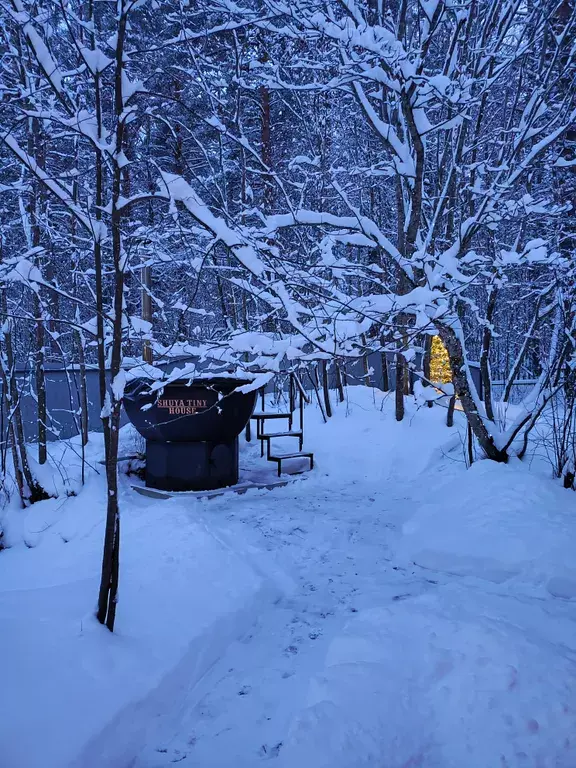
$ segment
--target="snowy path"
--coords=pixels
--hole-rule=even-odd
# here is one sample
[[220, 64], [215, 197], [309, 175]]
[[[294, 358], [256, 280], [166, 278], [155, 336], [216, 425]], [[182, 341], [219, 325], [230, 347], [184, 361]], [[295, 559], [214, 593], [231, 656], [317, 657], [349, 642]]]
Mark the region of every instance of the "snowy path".
[[[277, 586], [278, 600], [262, 603], [255, 625], [233, 642], [207, 673], [171, 708], [160, 711], [132, 768], [165, 768], [175, 764], [197, 768], [256, 768], [271, 762], [279, 768], [462, 768], [574, 768], [576, 709], [573, 684], [576, 674], [574, 601], [555, 598], [547, 583], [563, 563], [572, 562], [563, 542], [570, 542], [573, 497], [523, 468], [504, 468], [484, 463], [464, 473], [458, 431], [446, 431], [440, 409], [422, 409], [398, 426], [390, 408], [379, 409], [362, 389], [356, 387], [353, 420], [342, 411], [327, 425], [312, 422], [307, 431], [318, 461], [316, 472], [281, 489], [191, 503], [190, 513], [224, 544]], [[572, 575], [556, 581], [569, 596]], [[260, 461], [255, 449], [244, 454], [244, 462]], [[550, 510], [549, 527], [541, 527], [543, 510]]]
[[[92, 603], [98, 583], [105, 504], [103, 476], [92, 473], [76, 497], [43, 501], [26, 512], [16, 509], [8, 530], [14, 545], [0, 556], [0, 638], [6, 663], [3, 677], [6, 705], [0, 709], [0, 731], [4, 761], [11, 768], [162, 768], [174, 765], [203, 768], [385, 768], [573, 768], [576, 764], [576, 587], [573, 546], [576, 535], [576, 497], [531, 464], [479, 462], [465, 470], [459, 423], [447, 430], [442, 409], [419, 409], [409, 400], [406, 420], [396, 423], [391, 400], [365, 387], [355, 387], [327, 425], [313, 408], [306, 410], [306, 446], [315, 451], [316, 469], [283, 487], [202, 501], [186, 496], [170, 500], [148, 499], [132, 490], [133, 478], [122, 478], [123, 546], [118, 632], [111, 635], [92, 618]], [[256, 477], [267, 471], [256, 444], [242, 446], [242, 469]], [[102, 452], [95, 436], [90, 445], [96, 461]]]
[[136, 768], [156, 768], [177, 763], [205, 768], [246, 768], [280, 755], [292, 717], [304, 706], [310, 681], [322, 666], [328, 644], [357, 610], [417, 594], [430, 587], [431, 581], [394, 568], [389, 561], [398, 523], [405, 518], [412, 501], [399, 497], [400, 484], [391, 481], [376, 488], [368, 486], [336, 487], [329, 492], [310, 481], [297, 486], [232, 504], [228, 501], [207, 503], [203, 516], [228, 539], [247, 538], [270, 553], [292, 577], [295, 583], [292, 593], [264, 611], [250, 633], [237, 642], [189, 694], [183, 712], [168, 714], [157, 738], [140, 756]]

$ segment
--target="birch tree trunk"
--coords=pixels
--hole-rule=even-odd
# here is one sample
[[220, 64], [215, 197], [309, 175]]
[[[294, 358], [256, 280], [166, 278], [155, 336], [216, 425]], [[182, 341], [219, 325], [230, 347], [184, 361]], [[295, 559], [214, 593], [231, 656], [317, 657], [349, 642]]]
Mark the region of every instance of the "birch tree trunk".
[[463, 349], [460, 339], [452, 327], [437, 323], [438, 330], [449, 355], [455, 393], [461, 403], [469, 424], [481, 448], [489, 459], [499, 462], [506, 463], [508, 459], [507, 452], [499, 449], [495, 446], [493, 437], [489, 432], [480, 412], [475, 398], [472, 393], [467, 373], [467, 366]]

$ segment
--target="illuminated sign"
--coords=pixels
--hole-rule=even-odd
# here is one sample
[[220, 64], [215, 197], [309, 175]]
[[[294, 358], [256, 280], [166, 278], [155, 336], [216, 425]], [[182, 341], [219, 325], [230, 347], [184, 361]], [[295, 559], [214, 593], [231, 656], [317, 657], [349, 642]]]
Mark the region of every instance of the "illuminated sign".
[[157, 408], [166, 409], [170, 415], [192, 415], [201, 410], [208, 408], [208, 399], [159, 399], [157, 402]]

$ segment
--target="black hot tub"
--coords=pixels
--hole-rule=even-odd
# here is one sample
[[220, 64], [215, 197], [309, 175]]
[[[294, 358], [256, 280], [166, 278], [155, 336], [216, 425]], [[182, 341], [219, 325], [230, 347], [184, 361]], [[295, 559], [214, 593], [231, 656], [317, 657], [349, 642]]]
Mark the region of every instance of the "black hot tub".
[[128, 417], [140, 434], [146, 438], [146, 486], [169, 491], [208, 490], [234, 485], [238, 482], [238, 436], [249, 420], [255, 405], [257, 391], [245, 393], [232, 392], [237, 387], [250, 382], [239, 378], [216, 377], [187, 381], [178, 380], [165, 385], [161, 394], [148, 392], [152, 381], [148, 379], [133, 379], [126, 385], [123, 402]]

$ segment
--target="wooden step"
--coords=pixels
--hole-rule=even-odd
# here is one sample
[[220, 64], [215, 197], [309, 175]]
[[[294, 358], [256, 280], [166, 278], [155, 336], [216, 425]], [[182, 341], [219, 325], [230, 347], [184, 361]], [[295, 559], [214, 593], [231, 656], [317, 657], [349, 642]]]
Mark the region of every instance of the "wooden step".
[[277, 462], [278, 468], [278, 476], [282, 475], [281, 474], [281, 469], [282, 461], [288, 459], [303, 458], [307, 458], [310, 463], [310, 470], [312, 470], [314, 465], [314, 456], [312, 452], [297, 451], [299, 452], [278, 454], [274, 455], [268, 455], [268, 460]]
[[309, 452], [299, 451], [300, 452], [287, 453], [283, 454], [271, 455], [270, 459], [274, 461], [280, 461], [285, 459], [298, 458], [300, 457], [313, 458], [313, 452]]
[[289, 418], [294, 414], [287, 412], [289, 413], [267, 412], [254, 412], [251, 417], [253, 419], [264, 419], [262, 420], [270, 419], [285, 418]]
[[285, 431], [283, 432], [268, 433], [260, 435], [260, 439], [264, 439], [282, 437], [294, 436], [299, 438], [303, 436], [303, 431]]

